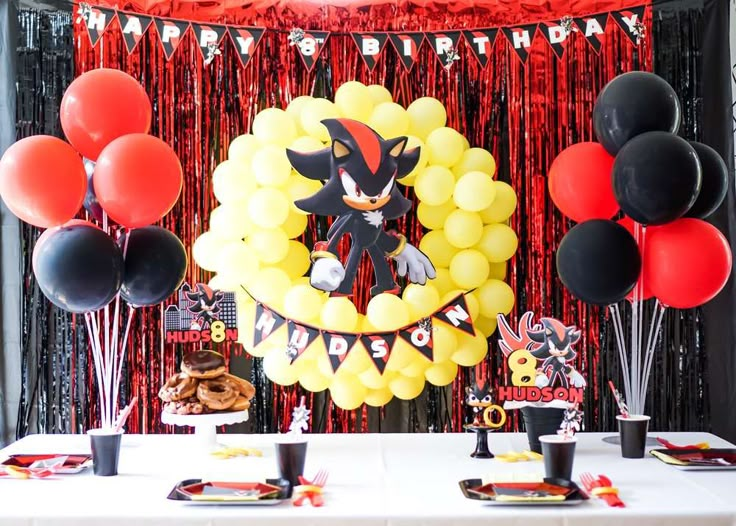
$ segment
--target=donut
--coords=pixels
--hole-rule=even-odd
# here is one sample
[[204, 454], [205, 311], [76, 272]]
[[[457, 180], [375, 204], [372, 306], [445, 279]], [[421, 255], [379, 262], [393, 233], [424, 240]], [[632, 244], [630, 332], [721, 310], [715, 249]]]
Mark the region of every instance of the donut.
[[213, 380], [204, 380], [200, 382], [197, 391], [197, 397], [201, 403], [210, 409], [217, 411], [229, 409], [235, 402], [238, 396], [238, 392], [232, 387], [230, 383], [220, 379]]
[[234, 404], [230, 408], [231, 411], [243, 411], [249, 409], [250, 405], [250, 401], [243, 396], [238, 396]]
[[225, 361], [222, 355], [216, 352], [209, 350], [200, 350], [185, 355], [182, 361], [181, 366], [182, 372], [194, 378], [203, 379], [208, 379], [215, 378], [222, 375], [226, 370]]
[[174, 402], [188, 398], [194, 395], [197, 390], [197, 380], [183, 373], [179, 373], [169, 378], [159, 392], [159, 398], [166, 402]]
[[232, 385], [235, 390], [242, 396], [249, 400], [253, 398], [255, 394], [255, 389], [253, 385], [246, 380], [234, 375], [226, 373], [222, 376], [224, 380]]

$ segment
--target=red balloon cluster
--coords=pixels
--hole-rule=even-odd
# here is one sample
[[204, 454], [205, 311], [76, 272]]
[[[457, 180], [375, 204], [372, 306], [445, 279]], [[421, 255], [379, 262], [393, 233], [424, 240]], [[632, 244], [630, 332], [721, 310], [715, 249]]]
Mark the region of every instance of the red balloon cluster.
[[[156, 222], [172, 208], [181, 191], [183, 178], [180, 162], [171, 148], [158, 138], [147, 135], [151, 121], [151, 104], [144, 90], [134, 78], [120, 71], [112, 69], [97, 69], [81, 75], [68, 88], [62, 100], [60, 114], [62, 127], [69, 143], [50, 136], [35, 136], [22, 139], [10, 147], [0, 160], [0, 194], [10, 210], [22, 220], [44, 229], [64, 224], [77, 214], [88, 191], [88, 184], [93, 184], [97, 192], [97, 201], [114, 221], [125, 227], [136, 228]], [[88, 182], [82, 157], [98, 162], [92, 181]]]

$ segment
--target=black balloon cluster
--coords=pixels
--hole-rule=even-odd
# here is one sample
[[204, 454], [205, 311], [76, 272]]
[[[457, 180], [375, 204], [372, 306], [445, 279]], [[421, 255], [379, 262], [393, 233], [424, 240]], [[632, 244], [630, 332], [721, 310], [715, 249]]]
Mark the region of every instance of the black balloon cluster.
[[[615, 156], [611, 178], [613, 193], [622, 212], [639, 224], [639, 236], [645, 227], [669, 224], [683, 217], [704, 218], [713, 213], [724, 200], [727, 189], [727, 168], [721, 157], [711, 148], [703, 144], [687, 141], [676, 135], [680, 125], [681, 114], [680, 103], [674, 90], [666, 81], [649, 72], [630, 72], [617, 77], [607, 84], [599, 94], [593, 113], [594, 130], [598, 141], [610, 155]], [[607, 305], [623, 300], [635, 288], [643, 267], [640, 244], [626, 227], [609, 219], [592, 218], [573, 227], [562, 240], [557, 255], [557, 269], [561, 280], [574, 296], [590, 304]]]

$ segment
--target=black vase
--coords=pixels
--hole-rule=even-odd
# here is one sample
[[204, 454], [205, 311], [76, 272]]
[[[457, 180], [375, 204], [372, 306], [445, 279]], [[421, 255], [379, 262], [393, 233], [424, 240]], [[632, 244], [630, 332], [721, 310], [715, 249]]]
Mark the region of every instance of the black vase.
[[545, 435], [556, 434], [560, 427], [564, 416], [564, 409], [528, 406], [521, 408], [521, 410], [529, 442], [530, 449], [537, 453], [541, 453], [541, 445], [539, 441], [539, 437]]

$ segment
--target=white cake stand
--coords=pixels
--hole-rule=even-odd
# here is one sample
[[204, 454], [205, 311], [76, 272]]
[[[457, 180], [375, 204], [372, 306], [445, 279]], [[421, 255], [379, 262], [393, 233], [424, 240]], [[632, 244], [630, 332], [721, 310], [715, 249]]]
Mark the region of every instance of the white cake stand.
[[192, 415], [182, 415], [163, 412], [161, 419], [164, 424], [170, 424], [178, 426], [187, 426], [195, 428], [195, 436], [202, 447], [210, 450], [219, 447], [217, 440], [217, 427], [224, 425], [231, 425], [247, 421], [249, 414], [247, 409], [242, 411], [214, 413], [210, 414]]

